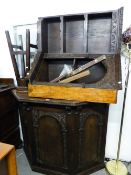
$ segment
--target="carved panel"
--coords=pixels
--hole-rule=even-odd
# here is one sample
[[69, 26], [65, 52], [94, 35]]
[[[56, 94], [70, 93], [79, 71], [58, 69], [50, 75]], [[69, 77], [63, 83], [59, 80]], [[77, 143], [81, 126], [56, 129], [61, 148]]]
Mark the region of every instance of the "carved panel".
[[118, 13], [119, 12], [115, 11], [113, 12], [112, 13], [112, 25], [111, 40], [111, 52], [115, 52], [117, 48], [117, 44], [118, 30]]
[[79, 137], [79, 167], [86, 165], [90, 166], [91, 162], [93, 162], [93, 163], [98, 161], [99, 163], [99, 154], [101, 150], [101, 143], [102, 145], [101, 139], [102, 133], [103, 117], [101, 114], [92, 110], [88, 109], [86, 112], [82, 112], [80, 115], [80, 120]]
[[38, 102], [39, 103], [27, 103], [29, 102], [20, 104], [20, 110], [22, 125], [25, 146], [24, 147], [31, 166], [33, 170], [38, 171], [45, 174], [59, 174], [63, 175], [76, 174], [88, 174], [95, 171], [97, 166], [100, 169], [104, 164], [104, 159], [105, 139], [106, 131], [107, 111], [108, 109], [105, 104], [82, 103], [77, 105], [72, 104], [72, 106], [63, 104], [63, 105], [42, 104]]
[[37, 158], [37, 162], [38, 162], [43, 165], [43, 164], [55, 167], [55, 166], [58, 167], [60, 166], [64, 168], [67, 168], [67, 131], [66, 126], [65, 113], [55, 112], [51, 111], [53, 112], [48, 111], [46, 112], [34, 108], [32, 112], [33, 114], [33, 123], [35, 138], [36, 146]]
[[[122, 42], [122, 33], [123, 19], [123, 8], [120, 8], [118, 11], [119, 17], [118, 22], [119, 20], [119, 39], [118, 43], [122, 43], [121, 40]], [[119, 53], [121, 49], [121, 44], [120, 44], [118, 50], [119, 48]]]

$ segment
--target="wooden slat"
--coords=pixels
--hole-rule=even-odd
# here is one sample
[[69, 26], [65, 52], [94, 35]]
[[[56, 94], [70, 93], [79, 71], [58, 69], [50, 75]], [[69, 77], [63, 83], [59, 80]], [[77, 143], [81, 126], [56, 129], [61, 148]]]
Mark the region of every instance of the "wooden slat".
[[[25, 77], [26, 74], [25, 69], [25, 65], [24, 54], [22, 54], [20, 55], [21, 69], [21, 76], [22, 78]], [[23, 45], [23, 42], [22, 35], [18, 35], [20, 44], [21, 45], [21, 49], [24, 53]]]
[[20, 50], [22, 51], [14, 51], [14, 54], [17, 55], [23, 55], [27, 52]]
[[82, 102], [92, 102], [109, 103], [116, 103], [117, 99], [117, 91], [112, 89], [102, 89], [90, 88], [72, 87], [58, 86], [40, 85], [35, 85], [29, 84], [28, 87], [28, 93], [29, 97], [37, 97], [46, 98], [59, 99], [72, 100], [76, 100]]
[[75, 75], [64, 79], [59, 82], [60, 83], [68, 83], [76, 80], [86, 76], [90, 75], [90, 71], [89, 70], [85, 70], [87, 71], [84, 71]]
[[37, 45], [33, 44], [30, 44], [30, 47], [33, 48], [38, 49]]
[[12, 61], [13, 65], [16, 78], [20, 78], [20, 76], [17, 64], [15, 57], [15, 56], [12, 45], [11, 40], [9, 33], [9, 31], [5, 31], [6, 36], [9, 49]]
[[16, 45], [12, 45], [13, 48], [20, 49], [21, 51], [22, 47], [17, 45]]

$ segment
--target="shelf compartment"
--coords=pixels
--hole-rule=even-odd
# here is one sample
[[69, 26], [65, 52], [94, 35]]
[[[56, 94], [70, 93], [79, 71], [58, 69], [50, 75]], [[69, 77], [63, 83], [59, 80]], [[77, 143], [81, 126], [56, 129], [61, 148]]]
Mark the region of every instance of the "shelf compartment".
[[101, 14], [89, 14], [88, 17], [88, 33], [87, 40], [88, 50], [87, 48], [89, 54], [94, 53], [92, 54], [98, 53], [96, 54], [105, 52], [108, 53], [110, 52], [111, 38], [112, 20], [112, 13], [103, 14], [99, 13]]
[[60, 39], [61, 41], [60, 34], [60, 22], [61, 22], [59, 17], [55, 17], [53, 18], [49, 18], [43, 19], [42, 31], [43, 37], [42, 36], [43, 40], [43, 48], [44, 52], [51, 53], [59, 53], [61, 49], [61, 45], [60, 42], [61, 44]]
[[84, 19], [85, 21], [84, 15], [77, 15], [73, 16], [65, 16], [64, 19], [64, 23], [63, 27], [64, 32], [63, 37], [64, 37], [63, 41], [64, 47], [63, 52], [68, 53], [81, 53], [85, 52], [84, 43]]

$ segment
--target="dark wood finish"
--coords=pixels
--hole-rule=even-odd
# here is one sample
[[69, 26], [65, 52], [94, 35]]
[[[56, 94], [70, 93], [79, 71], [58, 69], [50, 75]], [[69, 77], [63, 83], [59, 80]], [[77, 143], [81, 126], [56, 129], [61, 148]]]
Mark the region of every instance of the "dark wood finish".
[[[26, 86], [27, 84], [26, 80], [24, 79], [25, 75], [25, 66], [24, 57], [24, 53], [25, 53], [23, 49], [23, 44], [22, 37], [20, 37], [21, 43], [21, 45], [20, 46], [16, 45], [14, 45], [12, 44], [10, 36], [9, 31], [5, 31], [6, 36], [9, 49], [10, 53], [13, 66], [17, 82], [18, 86]], [[21, 55], [22, 62], [23, 68], [22, 66], [23, 71], [23, 75], [22, 76], [24, 77], [21, 77], [19, 71], [18, 66], [17, 64], [15, 55]], [[13, 48], [18, 49], [20, 49], [20, 51], [13, 50], [15, 49]]]
[[[63, 58], [70, 59], [74, 59], [72, 58], [79, 59], [87, 59], [87, 58], [91, 59], [95, 57], [101, 56], [101, 54], [90, 54], [86, 53], [86, 54], [81, 53], [83, 54], [71, 53], [63, 53], [57, 54], [59, 53], [41, 53], [44, 59], [65, 59]], [[111, 56], [114, 54], [112, 53], [106, 54], [106, 53], [104, 55]]]
[[73, 16], [64, 16], [64, 52], [67, 53], [83, 53], [84, 51], [84, 15], [73, 15], [75, 16], [71, 15]]
[[[24, 53], [19, 55], [21, 56], [20, 57], [22, 66], [21, 71], [22, 69], [21, 78], [24, 78], [26, 74], [25, 68], [25, 64]], [[22, 52], [24, 52], [23, 46], [23, 42], [22, 35], [19, 35], [19, 40], [21, 47]]]
[[[104, 167], [104, 162], [105, 144], [108, 113], [108, 104], [104, 104], [107, 103], [116, 102], [117, 90], [121, 89], [120, 52], [120, 43], [122, 24], [122, 16], [123, 8], [107, 12], [95, 13], [76, 14], [43, 18], [39, 18], [38, 23], [38, 51], [36, 55], [34, 64], [27, 77], [26, 77], [30, 82], [28, 92], [27, 89], [20, 89], [13, 91], [14, 95], [18, 99], [21, 118], [22, 128], [24, 139], [24, 148], [32, 169], [46, 174], [69, 175], [82, 175], [91, 173]], [[50, 81], [59, 76], [63, 69], [64, 65], [71, 66], [76, 69], [103, 54], [107, 55], [107, 59], [89, 68], [91, 74], [87, 77], [84, 77], [71, 83], [65, 83], [61, 84], [57, 83], [51, 83]], [[44, 98], [29, 98], [30, 92], [33, 93], [34, 97], [38, 97], [37, 94]], [[86, 98], [81, 102], [77, 101], [82, 97]], [[56, 100], [57, 98], [62, 99], [63, 95], [65, 100]], [[71, 95], [72, 99], [68, 99], [69, 95]], [[55, 98], [55, 99], [47, 99], [49, 98]]]
[[26, 31], [26, 74], [30, 69], [30, 31], [28, 28]]
[[[76, 75], [81, 72], [87, 69], [88, 69], [94, 65], [97, 64], [102, 61], [106, 59], [106, 58], [105, 54], [104, 56], [97, 57], [97, 58], [91, 61], [90, 61], [87, 63], [81, 66], [80, 66], [76, 69], [71, 70], [66, 72], [60, 76], [56, 77], [55, 79], [50, 81], [51, 82], [60, 82], [58, 81], [66, 77], [68, 77], [70, 78], [70, 76]], [[75, 62], [76, 64], [76, 59]]]
[[122, 28], [123, 8], [120, 8], [120, 9], [107, 12], [90, 13], [60, 16], [43, 18], [39, 18], [38, 25], [38, 32], [39, 30], [38, 39], [38, 43], [39, 43], [38, 47], [39, 51], [43, 51], [45, 53], [69, 53], [67, 52], [74, 53], [88, 53], [92, 54], [96, 53], [99, 54], [103, 54], [112, 52], [114, 53], [118, 53], [120, 52], [120, 48], [121, 42], [120, 44]]
[[[122, 18], [123, 8], [107, 12], [94, 13], [76, 14], [60, 16], [51, 17], [39, 18], [38, 25], [38, 47], [39, 53], [36, 57], [36, 61], [34, 66], [27, 77], [27, 78], [32, 86], [36, 91], [35, 97], [37, 97], [37, 93], [39, 88], [37, 90], [37, 84], [42, 85], [50, 90], [51, 86], [59, 86], [63, 88], [63, 86], [68, 87], [74, 87], [103, 89], [116, 90], [116, 91], [122, 88], [121, 74], [120, 71], [121, 67], [120, 60], [120, 43], [122, 24]], [[74, 69], [76, 69], [92, 60], [96, 58], [96, 55], [103, 55], [104, 53], [107, 57], [107, 59], [96, 65], [89, 67], [90, 75], [74, 81], [70, 83], [66, 83], [62, 85], [60, 83], [50, 82], [50, 81], [56, 79], [54, 78], [59, 77], [65, 65], [72, 67]], [[42, 94], [42, 98], [54, 98], [51, 96], [45, 96]], [[61, 96], [60, 99], [64, 99]], [[29, 93], [31, 91], [29, 88]], [[33, 94], [28, 94], [31, 96]]]
[[[15, 47], [16, 49], [16, 46], [15, 45], [12, 45], [11, 39], [10, 36], [9, 31], [5, 31], [6, 36], [9, 49], [12, 61], [12, 62], [14, 69], [15, 75], [17, 79], [21, 77], [20, 76], [18, 68], [16, 61], [15, 54], [14, 53], [13, 46]], [[17, 48], [22, 48], [19, 46], [18, 45]]]
[[17, 148], [21, 146], [20, 132], [19, 127], [19, 120], [18, 107], [18, 103], [12, 93], [12, 90], [14, 87], [12, 82], [14, 81], [11, 79], [0, 79], [0, 85], [5, 85], [5, 87], [4, 88], [0, 88], [0, 141], [3, 142], [15, 145], [16, 147]]
[[26, 74], [30, 69], [30, 55], [31, 53], [30, 48], [34, 48], [37, 49], [37, 45], [31, 44], [30, 39], [30, 30], [28, 29], [26, 29]]
[[2, 160], [0, 162], [0, 175], [7, 175], [8, 171], [7, 173], [7, 166], [6, 159]]
[[[93, 88], [112, 89], [117, 89], [115, 90], [121, 89], [121, 71], [120, 73], [121, 67], [120, 60], [120, 56], [119, 54], [117, 55], [106, 55], [107, 59], [98, 64], [95, 65], [89, 68], [89, 70], [91, 73], [89, 76], [73, 82], [74, 83], [70, 83], [64, 84], [64, 86], [69, 87], [74, 87], [72, 86], [79, 87], [83, 87], [83, 85], [87, 88]], [[56, 86], [61, 86], [61, 84], [57, 83], [51, 83], [49, 82], [59, 76], [63, 69], [64, 65], [68, 65], [72, 67], [74, 59], [70, 57], [70, 59], [66, 58], [65, 59], [61, 58], [57, 59], [52, 58], [48, 59], [44, 59], [44, 54], [40, 53], [39, 52], [37, 56], [36, 54], [36, 61], [33, 68], [27, 78], [28, 79], [29, 79], [32, 84], [46, 85], [51, 86], [51, 85]], [[99, 55], [89, 55], [88, 57], [84, 58], [77, 58], [76, 60], [75, 69], [89, 62], [98, 56]]]
[[23, 134], [24, 138], [24, 148], [27, 156], [29, 160], [31, 166], [33, 170], [41, 172], [48, 174], [67, 175], [76, 174], [86, 174], [94, 172], [99, 169], [105, 166], [104, 165], [105, 143], [107, 122], [108, 116], [108, 105], [104, 104], [88, 103], [81, 103], [76, 101], [54, 100], [44, 100], [37, 98], [29, 98], [25, 90], [13, 91], [16, 98], [18, 99], [19, 103]]

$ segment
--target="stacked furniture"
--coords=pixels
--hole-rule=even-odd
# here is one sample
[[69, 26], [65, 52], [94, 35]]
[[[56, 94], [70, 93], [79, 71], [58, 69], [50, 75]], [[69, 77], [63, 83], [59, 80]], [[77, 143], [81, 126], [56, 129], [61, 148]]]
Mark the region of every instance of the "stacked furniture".
[[[104, 162], [106, 135], [108, 116], [108, 107], [110, 103], [117, 103], [117, 92], [121, 87], [121, 73], [120, 56], [121, 38], [122, 26], [123, 8], [120, 9], [106, 12], [94, 13], [76, 14], [43, 18], [39, 18], [38, 23], [38, 50], [36, 55], [34, 64], [26, 78], [29, 82], [28, 87], [28, 91], [25, 87], [12, 91], [19, 102], [19, 106], [21, 119], [24, 142], [24, 149], [30, 163], [32, 169], [36, 171], [48, 174], [66, 175], [77, 174], [85, 174], [95, 172], [95, 171], [104, 167]], [[88, 68], [90, 75], [77, 79], [70, 83], [64, 83], [51, 81], [60, 76], [65, 67], [70, 67], [74, 70], [78, 69], [85, 64], [97, 59], [99, 56], [106, 57], [104, 60]]]

